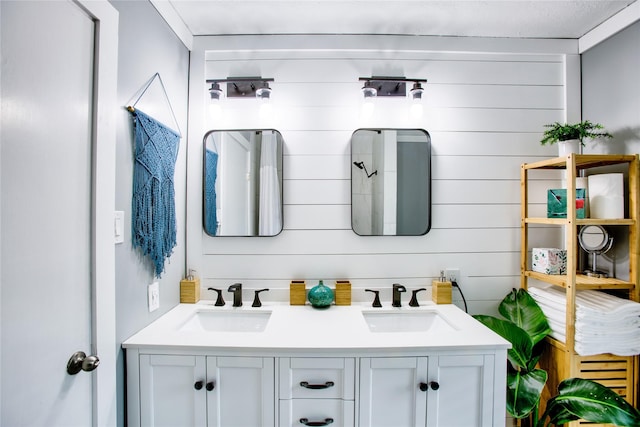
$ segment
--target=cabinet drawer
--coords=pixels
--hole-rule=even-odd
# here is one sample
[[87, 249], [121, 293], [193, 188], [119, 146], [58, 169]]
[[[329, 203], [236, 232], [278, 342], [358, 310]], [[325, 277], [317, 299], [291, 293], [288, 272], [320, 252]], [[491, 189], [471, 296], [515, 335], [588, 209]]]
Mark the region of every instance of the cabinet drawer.
[[279, 399], [305, 398], [326, 399], [340, 399], [353, 400], [355, 384], [355, 358], [280, 358]]
[[315, 425], [322, 425], [314, 423], [326, 423], [327, 425], [336, 426], [352, 427], [355, 425], [354, 416], [354, 401], [345, 401], [338, 399], [294, 399], [292, 400], [280, 400], [279, 421], [279, 427], [303, 427], [306, 421]]

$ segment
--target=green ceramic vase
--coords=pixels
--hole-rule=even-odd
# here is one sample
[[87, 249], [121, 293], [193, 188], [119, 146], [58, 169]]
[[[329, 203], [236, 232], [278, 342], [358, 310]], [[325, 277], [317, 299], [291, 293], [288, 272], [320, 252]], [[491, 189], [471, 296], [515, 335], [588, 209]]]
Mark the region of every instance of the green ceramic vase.
[[318, 308], [325, 308], [330, 306], [334, 298], [334, 294], [332, 289], [324, 285], [322, 280], [320, 280], [319, 284], [310, 289], [308, 293], [308, 299], [312, 306]]

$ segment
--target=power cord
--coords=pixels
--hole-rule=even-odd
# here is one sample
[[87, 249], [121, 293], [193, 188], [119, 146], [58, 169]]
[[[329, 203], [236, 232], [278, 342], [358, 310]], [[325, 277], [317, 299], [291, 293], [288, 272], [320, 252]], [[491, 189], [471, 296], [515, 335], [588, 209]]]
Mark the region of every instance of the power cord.
[[468, 309], [466, 300], [462, 291], [460, 287], [457, 283], [456, 281], [453, 281], [451, 282], [452, 286], [456, 288], [460, 294], [462, 298], [464, 305], [465, 312], [468, 313]]

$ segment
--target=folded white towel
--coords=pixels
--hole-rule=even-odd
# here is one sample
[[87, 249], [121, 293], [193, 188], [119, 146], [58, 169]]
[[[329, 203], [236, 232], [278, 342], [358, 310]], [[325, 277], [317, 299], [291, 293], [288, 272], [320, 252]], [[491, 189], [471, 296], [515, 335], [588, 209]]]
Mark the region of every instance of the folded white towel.
[[[605, 353], [609, 353], [626, 356], [640, 354], [640, 303], [616, 297], [599, 291], [582, 290], [576, 292], [575, 349], [577, 353], [584, 356]], [[548, 320], [552, 331], [550, 335], [561, 342], [565, 342], [566, 325], [566, 297], [564, 289], [550, 286], [546, 288], [531, 287], [528, 292], [540, 306]]]

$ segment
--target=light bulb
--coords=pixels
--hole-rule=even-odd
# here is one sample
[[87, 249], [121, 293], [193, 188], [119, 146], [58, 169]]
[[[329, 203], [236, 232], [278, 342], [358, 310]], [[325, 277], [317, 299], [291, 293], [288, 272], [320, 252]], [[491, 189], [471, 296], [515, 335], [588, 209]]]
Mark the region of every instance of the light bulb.
[[365, 99], [362, 105], [362, 110], [361, 112], [362, 118], [369, 118], [372, 116], [375, 109], [374, 99], [376, 98], [366, 98]]
[[423, 113], [423, 105], [420, 103], [415, 103], [415, 102], [411, 104], [410, 109], [410, 113], [411, 117], [415, 119], [419, 119], [422, 117]]
[[366, 102], [367, 99], [373, 98], [377, 96], [377, 90], [376, 88], [372, 86], [370, 81], [366, 81], [364, 85], [361, 89]]
[[222, 115], [222, 107], [219, 101], [215, 101], [217, 102], [210, 102], [209, 107], [209, 115], [214, 119], [220, 119]]
[[221, 101], [224, 95], [218, 83], [214, 82], [209, 90], [210, 95], [209, 110], [210, 116], [215, 119], [219, 119], [222, 114], [222, 108]]
[[267, 82], [264, 82], [262, 87], [256, 89], [256, 98], [264, 102], [268, 102], [270, 98], [271, 94], [272, 91]]
[[266, 121], [268, 122], [273, 120], [274, 116], [274, 110], [273, 105], [270, 98], [261, 98], [259, 102], [259, 117], [261, 121]]
[[377, 89], [371, 85], [371, 81], [366, 81], [364, 85], [361, 89], [364, 97], [361, 114], [362, 118], [370, 118], [373, 114], [375, 107], [374, 101], [377, 95]]
[[412, 88], [409, 93], [409, 96], [411, 100], [410, 115], [414, 118], [418, 119], [422, 117], [423, 111], [422, 95], [424, 90], [419, 82], [415, 82]]

